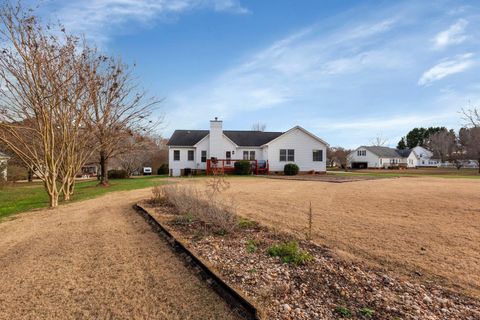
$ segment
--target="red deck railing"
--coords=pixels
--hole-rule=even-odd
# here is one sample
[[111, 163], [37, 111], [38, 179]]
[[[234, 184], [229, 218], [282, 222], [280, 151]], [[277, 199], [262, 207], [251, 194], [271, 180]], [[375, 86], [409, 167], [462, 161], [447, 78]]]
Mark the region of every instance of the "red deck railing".
[[260, 160], [261, 162], [259, 167], [259, 160], [253, 160], [231, 159], [217, 159], [211, 158], [213, 159], [207, 159], [206, 168], [206, 174], [208, 175], [216, 173], [217, 174], [226, 174], [234, 172], [234, 166], [235, 162], [242, 161], [249, 161], [252, 167], [252, 172], [257, 175], [260, 174], [269, 174], [269, 164], [268, 160], [264, 161]]

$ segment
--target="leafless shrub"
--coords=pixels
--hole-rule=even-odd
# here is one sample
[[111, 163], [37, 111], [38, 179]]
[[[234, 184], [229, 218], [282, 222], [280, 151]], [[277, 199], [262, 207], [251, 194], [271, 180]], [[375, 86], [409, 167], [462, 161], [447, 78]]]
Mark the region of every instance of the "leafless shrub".
[[207, 180], [207, 188], [206, 193], [209, 198], [213, 201], [215, 201], [214, 200], [218, 194], [226, 190], [230, 187], [230, 184], [226, 179], [224, 174], [218, 173], [214, 171], [213, 175], [212, 175], [211, 179]]
[[166, 201], [174, 207], [179, 214], [188, 215], [203, 222], [207, 228], [211, 229], [216, 232], [223, 232], [230, 233], [234, 231], [237, 226], [237, 220], [236, 209], [232, 204], [217, 200], [207, 196], [200, 192], [195, 187], [172, 185], [163, 186], [163, 191], [155, 191], [154, 195], [163, 196]]

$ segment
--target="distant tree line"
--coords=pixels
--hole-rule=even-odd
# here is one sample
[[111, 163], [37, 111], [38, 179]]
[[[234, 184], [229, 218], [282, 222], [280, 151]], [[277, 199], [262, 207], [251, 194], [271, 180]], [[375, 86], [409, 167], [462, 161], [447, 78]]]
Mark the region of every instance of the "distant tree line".
[[410, 149], [419, 146], [425, 147], [433, 152], [435, 156], [443, 162], [450, 161], [458, 168], [462, 168], [465, 160], [476, 160], [480, 162], [480, 115], [477, 108], [466, 110], [462, 110], [466, 124], [457, 132], [452, 129], [448, 129], [444, 127], [415, 128], [408, 132], [406, 136], [401, 138], [397, 146], [398, 149]]

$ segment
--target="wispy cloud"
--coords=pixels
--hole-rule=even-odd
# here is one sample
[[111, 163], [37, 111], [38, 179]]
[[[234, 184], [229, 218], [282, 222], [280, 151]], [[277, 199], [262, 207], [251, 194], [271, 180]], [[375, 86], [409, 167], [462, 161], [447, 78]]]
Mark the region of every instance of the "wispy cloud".
[[365, 45], [369, 46], [372, 37], [388, 32], [395, 23], [393, 19], [378, 20], [367, 25], [355, 25], [349, 28], [344, 28], [327, 36], [319, 35], [319, 26], [312, 26], [277, 41], [270, 46], [254, 54], [238, 66], [230, 68], [207, 83], [188, 90], [182, 90], [168, 99], [175, 108], [170, 117], [177, 122], [193, 125], [201, 120], [186, 115], [195, 114], [195, 110], [201, 110], [208, 115], [228, 118], [240, 112], [256, 111], [277, 107], [311, 95], [320, 88], [329, 85], [332, 77], [352, 74], [371, 69], [381, 69], [386, 70], [399, 67], [405, 64], [397, 62], [402, 59], [394, 52], [379, 50], [364, 50]]
[[435, 49], [442, 49], [448, 46], [461, 43], [468, 39], [468, 35], [464, 32], [468, 24], [468, 21], [464, 19], [459, 19], [459, 20], [448, 28], [448, 29], [441, 32], [436, 35], [433, 40]]
[[111, 32], [113, 32], [118, 28], [124, 28], [128, 22], [133, 22], [147, 24], [161, 20], [171, 19], [184, 12], [203, 9], [238, 14], [244, 14], [250, 11], [241, 5], [239, 0], [74, 0], [65, 5], [59, 0], [55, 0], [58, 4], [59, 10], [54, 13], [67, 26], [70, 31], [81, 32], [90, 38], [94, 38], [100, 41], [107, 40]]
[[450, 75], [462, 72], [474, 66], [475, 62], [473, 58], [473, 53], [465, 53], [467, 54], [458, 55], [451, 59], [444, 60], [424, 72], [418, 81], [418, 84], [422, 86], [427, 86], [434, 82], [442, 79]]

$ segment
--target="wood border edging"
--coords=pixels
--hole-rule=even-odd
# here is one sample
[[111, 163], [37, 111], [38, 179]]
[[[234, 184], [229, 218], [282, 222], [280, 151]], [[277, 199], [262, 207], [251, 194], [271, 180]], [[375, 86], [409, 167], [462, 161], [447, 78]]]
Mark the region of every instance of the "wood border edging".
[[240, 293], [225, 282], [221, 278], [208, 264], [189, 250], [185, 244], [181, 240], [176, 238], [156, 219], [143, 207], [138, 203], [133, 206], [136, 211], [143, 216], [147, 223], [150, 224], [154, 231], [166, 240], [172, 247], [179, 254], [195, 269], [199, 271], [200, 277], [224, 299], [232, 308], [236, 312], [243, 318], [247, 320], [261, 320], [262, 318], [257, 308]]

